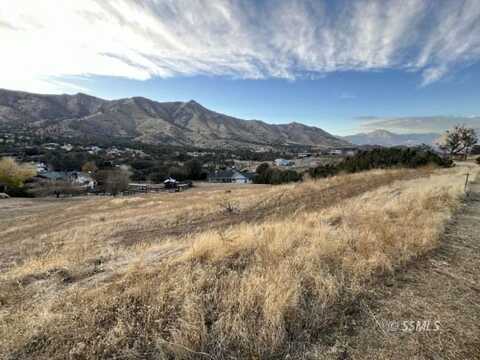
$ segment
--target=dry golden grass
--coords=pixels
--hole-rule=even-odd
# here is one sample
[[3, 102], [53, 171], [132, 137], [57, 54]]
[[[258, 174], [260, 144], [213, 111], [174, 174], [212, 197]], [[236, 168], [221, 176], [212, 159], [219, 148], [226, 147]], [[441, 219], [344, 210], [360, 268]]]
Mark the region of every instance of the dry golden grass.
[[[16, 265], [8, 264], [0, 277], [0, 352], [12, 358], [169, 358], [212, 358], [238, 357], [257, 358], [285, 354], [317, 340], [342, 312], [365, 291], [371, 289], [377, 276], [394, 269], [435, 247], [444, 225], [460, 202], [463, 192], [464, 168], [412, 172], [405, 170], [379, 171], [338, 177], [316, 182], [270, 188], [236, 189], [232, 192], [186, 193], [176, 197], [149, 196], [140, 198], [98, 199], [63, 206], [65, 217], [56, 224], [49, 218], [33, 214], [24, 217], [24, 223], [8, 221], [0, 224], [6, 236], [0, 241], [12, 258], [20, 258]], [[188, 224], [203, 224], [201, 220], [213, 222], [224, 215], [224, 201], [233, 202], [238, 212], [227, 217], [239, 217], [240, 221], [218, 223], [218, 227], [196, 229]], [[117, 234], [123, 231], [151, 236], [146, 242], [136, 241], [133, 246], [119, 246]], [[176, 226], [192, 234], [170, 233], [169, 229]], [[46, 211], [51, 216], [58, 215], [59, 207], [55, 206]], [[245, 216], [257, 210], [265, 216]], [[323, 201], [332, 197], [338, 202]]]

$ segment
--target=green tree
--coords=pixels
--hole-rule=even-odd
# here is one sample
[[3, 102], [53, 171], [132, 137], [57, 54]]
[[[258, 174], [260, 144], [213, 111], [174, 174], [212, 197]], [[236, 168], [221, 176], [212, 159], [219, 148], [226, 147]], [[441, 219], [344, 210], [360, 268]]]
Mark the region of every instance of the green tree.
[[472, 149], [478, 141], [478, 138], [473, 128], [468, 128], [462, 125], [457, 125], [451, 130], [447, 130], [440, 141], [439, 146], [442, 150], [446, 151], [450, 156], [462, 155], [466, 158], [470, 153]]
[[199, 161], [195, 159], [186, 162], [184, 166], [186, 170], [187, 176], [190, 180], [201, 180], [205, 178], [205, 174], [202, 167], [202, 163]]
[[271, 166], [267, 163], [263, 163], [259, 165], [258, 165], [256, 169], [256, 173], [260, 175], [265, 173], [270, 167]]

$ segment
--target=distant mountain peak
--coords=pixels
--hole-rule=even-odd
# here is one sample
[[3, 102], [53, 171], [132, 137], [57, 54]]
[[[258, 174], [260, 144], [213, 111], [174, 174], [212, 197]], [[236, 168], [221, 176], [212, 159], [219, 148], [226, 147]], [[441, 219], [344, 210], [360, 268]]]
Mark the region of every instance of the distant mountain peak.
[[395, 135], [395, 134], [387, 130], [383, 129], [377, 129], [365, 134], [370, 135]]
[[184, 103], [185, 106], [192, 109], [203, 111], [210, 111], [202, 105], [194, 100], [189, 100], [189, 101]]
[[393, 146], [415, 146], [423, 144], [432, 145], [433, 143], [440, 135], [435, 133], [421, 133], [401, 134], [397, 134], [384, 129], [377, 129], [367, 133], [361, 133], [344, 137], [342, 138], [356, 145], [370, 145]]

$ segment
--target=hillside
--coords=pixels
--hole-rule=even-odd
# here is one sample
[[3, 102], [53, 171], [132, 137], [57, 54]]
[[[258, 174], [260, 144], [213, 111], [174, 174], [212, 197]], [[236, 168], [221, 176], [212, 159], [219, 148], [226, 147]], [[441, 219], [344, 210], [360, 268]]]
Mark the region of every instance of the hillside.
[[91, 139], [108, 137], [113, 138], [125, 138], [151, 144], [176, 145], [186, 145], [204, 148], [235, 148], [244, 147], [258, 149], [289, 145], [304, 145], [320, 147], [331, 147], [349, 145], [346, 141], [337, 138], [319, 128], [296, 123], [273, 125], [257, 120], [244, 120], [211, 111], [194, 101], [184, 102], [157, 102], [146, 98], [136, 97], [109, 101], [83, 94], [69, 95], [41, 95], [0, 89], [0, 127], [11, 129], [23, 129], [37, 136], [48, 135], [54, 137], [79, 137]]
[[[478, 167], [461, 165], [450, 169], [382, 170], [332, 177], [324, 180], [275, 187], [261, 186], [198, 187], [190, 192], [118, 198], [94, 197], [71, 199], [11, 199], [0, 202], [1, 261], [0, 292], [0, 353], [11, 359], [55, 359], [170, 358], [187, 359], [210, 358], [290, 358], [294, 359], [349, 358], [339, 333], [351, 328], [355, 309], [366, 304], [386, 278], [405, 273], [409, 264], [423, 258], [440, 245], [441, 234], [463, 199], [464, 173], [478, 174]], [[474, 342], [476, 333], [453, 327], [454, 320], [439, 318], [445, 326], [452, 326], [446, 345], [453, 352], [460, 340]], [[411, 304], [405, 319], [437, 319], [442, 314], [414, 313], [415, 294], [404, 299]], [[395, 349], [396, 359], [409, 352], [399, 344]], [[454, 358], [473, 358], [475, 351], [472, 344], [471, 351]], [[442, 337], [422, 339], [425, 348]], [[369, 324], [372, 333], [377, 332], [376, 323]], [[368, 353], [354, 358], [371, 359]], [[227, 204], [235, 210], [226, 212]]]
[[361, 133], [343, 137], [343, 139], [357, 145], [370, 145], [393, 146], [414, 146], [423, 144], [430, 145], [441, 136], [440, 134], [434, 133], [420, 133], [398, 134], [383, 130], [377, 130], [367, 133]]

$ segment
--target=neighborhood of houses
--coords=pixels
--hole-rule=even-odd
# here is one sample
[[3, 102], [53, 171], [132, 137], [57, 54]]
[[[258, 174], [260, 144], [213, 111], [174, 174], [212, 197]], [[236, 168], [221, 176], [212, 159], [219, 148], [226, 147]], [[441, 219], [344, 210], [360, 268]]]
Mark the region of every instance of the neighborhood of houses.
[[[93, 173], [82, 171], [52, 171], [52, 168], [43, 162], [33, 160], [37, 175], [31, 180], [32, 186], [56, 188], [67, 185], [78, 189], [82, 189], [82, 193], [101, 193], [102, 191]], [[330, 162], [340, 161], [343, 157], [354, 155], [357, 149], [352, 147], [346, 148], [318, 149], [311, 152], [293, 153], [285, 153], [286, 158], [278, 158], [269, 162], [269, 166], [302, 172], [314, 167]], [[207, 183], [223, 183], [252, 184], [256, 175], [255, 171], [259, 164], [267, 161], [240, 160], [234, 153], [231, 158], [229, 167], [215, 161], [208, 161], [203, 163], [204, 172], [209, 170], [206, 179]], [[41, 148], [52, 151], [77, 152], [85, 152], [91, 155], [100, 155], [105, 159], [110, 159], [114, 162], [122, 161], [125, 155], [131, 158], [148, 158], [148, 155], [141, 150], [126, 148], [121, 149], [114, 146], [108, 147], [102, 147], [95, 145], [80, 146], [67, 143], [59, 143], [51, 142], [40, 144]], [[143, 182], [128, 182], [128, 188], [123, 194], [165, 191], [182, 191], [191, 186], [191, 182], [182, 182], [170, 177], [161, 183]], [[215, 152], [199, 151], [187, 152], [188, 156], [195, 158], [207, 155], [215, 155]], [[11, 138], [3, 138], [4, 143]]]
[[[49, 171], [44, 163], [35, 164], [37, 171], [36, 180], [41, 181], [59, 182], [61, 181], [70, 183], [70, 184], [79, 186], [91, 191], [95, 190], [97, 183], [92, 175], [88, 173], [79, 171], [64, 172], [56, 171]], [[228, 183], [247, 184], [252, 183], [255, 176], [255, 172], [242, 172], [234, 168], [221, 169], [216, 170], [208, 174], [207, 181], [211, 183]], [[180, 182], [170, 176], [161, 184], [132, 182], [128, 184], [128, 192], [151, 192], [160, 191], [166, 189], [176, 189], [180, 191], [192, 184], [189, 182]]]
[[47, 150], [56, 150], [60, 149], [66, 151], [64, 152], [69, 152], [75, 149], [79, 151], [85, 151], [89, 154], [94, 155], [104, 152], [108, 156], [118, 156], [124, 154], [128, 154], [139, 157], [144, 157], [147, 155], [141, 150], [128, 148], [120, 149], [114, 146], [106, 148], [103, 148], [95, 145], [83, 146], [75, 146], [71, 144], [67, 143], [63, 144], [55, 143], [45, 143], [41, 146]]
[[[46, 163], [36, 163], [37, 178], [54, 182], [59, 181], [64, 181], [79, 186], [83, 187], [88, 190], [94, 191], [96, 187], [97, 183], [92, 175], [88, 173], [79, 171], [64, 172], [54, 171], [49, 171]], [[208, 173], [207, 180], [210, 183], [225, 183], [248, 184], [253, 183], [256, 174], [254, 169], [259, 164], [255, 162], [241, 171], [235, 166], [217, 169]], [[175, 179], [169, 176], [162, 184], [144, 183], [133, 182], [128, 184], [128, 192], [151, 192], [160, 191], [166, 189], [174, 189], [181, 190], [187, 187], [187, 184], [179, 182]], [[281, 158], [275, 159], [272, 163], [275, 167], [297, 169], [318, 166], [320, 163], [319, 158], [310, 153], [299, 153], [296, 159], [285, 159]], [[349, 148], [344, 149], [333, 149], [328, 151], [327, 155], [334, 156], [339, 155], [346, 156], [353, 155], [355, 150]], [[98, 151], [99, 147], [91, 147], [88, 151]], [[61, 147], [67, 147], [66, 144]]]

